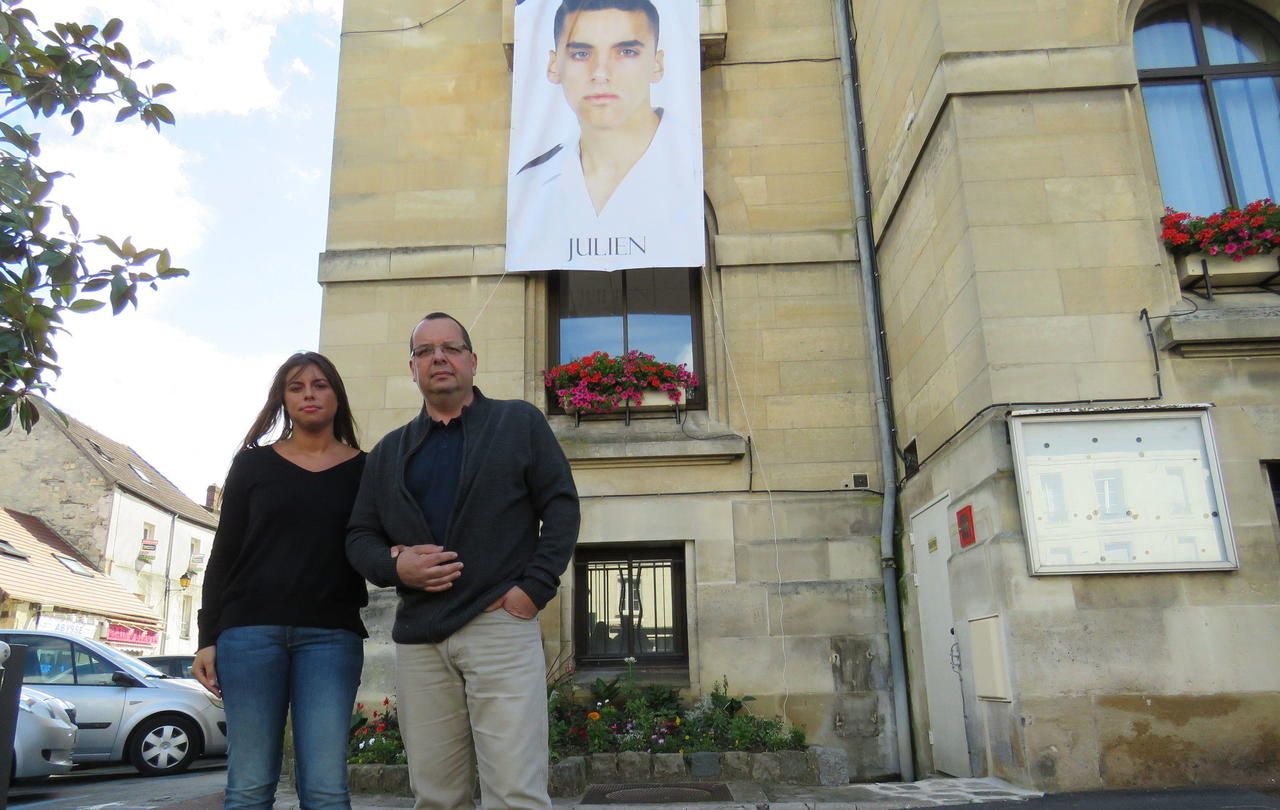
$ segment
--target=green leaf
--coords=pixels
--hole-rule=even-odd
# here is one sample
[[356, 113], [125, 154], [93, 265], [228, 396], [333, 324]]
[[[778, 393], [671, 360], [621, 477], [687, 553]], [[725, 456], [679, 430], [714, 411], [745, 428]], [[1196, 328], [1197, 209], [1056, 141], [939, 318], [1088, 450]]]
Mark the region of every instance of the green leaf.
[[95, 311], [105, 306], [104, 302], [90, 299], [80, 299], [73, 302], [68, 308], [71, 311], [77, 313], [85, 313]]
[[84, 117], [82, 112], [78, 109], [71, 113], [70, 119], [73, 131], [73, 135], [78, 134], [83, 129], [84, 123]]
[[171, 125], [175, 124], [175, 120], [173, 114], [166, 106], [158, 104], [150, 104], [149, 108], [156, 118], [163, 122]]
[[125, 107], [118, 111], [115, 120], [118, 124], [119, 123], [129, 118], [138, 113], [138, 109], [134, 107]]
[[107, 42], [112, 42], [118, 38], [123, 28], [123, 22], [117, 18], [112, 18], [107, 23], [102, 30], [103, 39]]
[[176, 91], [173, 85], [166, 83], [160, 83], [152, 86], [151, 93], [152, 97], [157, 97], [174, 92]]

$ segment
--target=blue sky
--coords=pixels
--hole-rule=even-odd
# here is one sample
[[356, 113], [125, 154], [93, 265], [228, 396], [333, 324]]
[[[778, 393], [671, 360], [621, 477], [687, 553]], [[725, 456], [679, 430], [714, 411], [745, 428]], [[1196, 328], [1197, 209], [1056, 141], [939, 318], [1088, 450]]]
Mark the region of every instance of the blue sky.
[[135, 244], [171, 248], [175, 264], [189, 269], [192, 277], [167, 283], [141, 297], [139, 309], [120, 316], [69, 316], [59, 347], [65, 371], [50, 399], [76, 418], [134, 448], [188, 494], [201, 501], [206, 485], [221, 482], [236, 446], [263, 401], [271, 373], [291, 351], [317, 345], [320, 305], [316, 258], [324, 247], [338, 54], [340, 0], [226, 0], [217, 4], [132, 0], [93, 3], [80, 0], [45, 0], [32, 8], [46, 27], [60, 20], [103, 21], [109, 14], [125, 21], [123, 37], [137, 60], [149, 57], [157, 64], [134, 77], [145, 83], [170, 82], [178, 92], [165, 98], [179, 121], [158, 135], [137, 124], [114, 125], [109, 110], [90, 116], [84, 132], [72, 139], [63, 123], [43, 124], [44, 165], [75, 172], [57, 187], [56, 197], [74, 208], [85, 232], [134, 237]]

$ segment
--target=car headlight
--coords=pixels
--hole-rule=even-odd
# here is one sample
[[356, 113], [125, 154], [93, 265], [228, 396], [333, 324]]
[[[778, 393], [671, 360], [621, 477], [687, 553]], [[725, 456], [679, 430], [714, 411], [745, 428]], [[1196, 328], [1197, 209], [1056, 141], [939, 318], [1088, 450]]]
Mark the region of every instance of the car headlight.
[[45, 701], [37, 699], [28, 695], [21, 695], [19, 702], [19, 709], [37, 716], [41, 716], [51, 719], [55, 719], [55, 715]]

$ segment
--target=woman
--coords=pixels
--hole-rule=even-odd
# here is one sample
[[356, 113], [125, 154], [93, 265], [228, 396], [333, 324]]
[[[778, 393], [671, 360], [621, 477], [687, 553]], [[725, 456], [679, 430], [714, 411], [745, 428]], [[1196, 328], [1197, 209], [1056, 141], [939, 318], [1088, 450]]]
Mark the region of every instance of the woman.
[[[363, 470], [365, 454], [359, 450], [353, 418], [341, 378], [330, 360], [315, 352], [300, 352], [290, 357], [276, 373], [267, 400], [246, 437], [228, 473], [220, 520], [205, 575], [194, 676], [209, 690], [224, 699], [228, 728], [229, 755], [225, 808], [271, 808], [280, 772], [284, 720], [291, 709], [299, 803], [310, 810], [349, 809], [345, 761], [349, 724], [363, 660], [362, 639], [367, 636], [358, 612], [368, 601], [364, 582], [345, 560], [345, 529]], [[284, 429], [277, 442], [259, 445], [279, 422]]]

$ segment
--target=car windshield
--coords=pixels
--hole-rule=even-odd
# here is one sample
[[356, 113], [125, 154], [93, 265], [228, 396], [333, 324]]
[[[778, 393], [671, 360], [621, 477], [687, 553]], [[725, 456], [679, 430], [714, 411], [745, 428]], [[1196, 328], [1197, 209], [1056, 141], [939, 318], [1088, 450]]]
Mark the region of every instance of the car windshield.
[[168, 678], [169, 676], [147, 663], [125, 652], [111, 648], [98, 647], [95, 651], [100, 652], [108, 652], [110, 660], [128, 673], [141, 678]]

